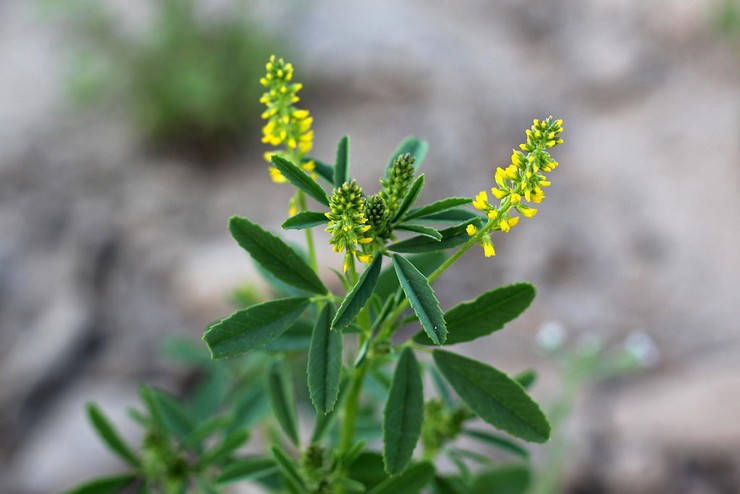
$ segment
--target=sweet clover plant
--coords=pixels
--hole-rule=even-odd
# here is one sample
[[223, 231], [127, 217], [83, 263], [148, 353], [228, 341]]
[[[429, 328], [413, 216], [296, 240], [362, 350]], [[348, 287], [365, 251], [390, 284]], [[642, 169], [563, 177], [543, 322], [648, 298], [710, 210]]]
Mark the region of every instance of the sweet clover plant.
[[[117, 492], [128, 485], [132, 492], [217, 493], [231, 483], [259, 484], [264, 491], [297, 494], [361, 493], [380, 494], [435, 492], [440, 494], [524, 492], [529, 484], [528, 451], [520, 441], [543, 443], [551, 437], [548, 420], [526, 390], [536, 378], [533, 370], [511, 377], [492, 366], [453, 351], [456, 344], [481, 339], [503, 328], [530, 306], [536, 291], [527, 282], [501, 286], [442, 311], [431, 284], [477, 243], [487, 258], [495, 255], [492, 236], [511, 231], [524, 218], [533, 218], [550, 182], [545, 174], [558, 167], [549, 150], [561, 142], [562, 122], [551, 117], [533, 121], [522, 144], [512, 152], [510, 165], [496, 169], [490, 193], [482, 191], [473, 197], [449, 197], [423, 206], [416, 203], [427, 177], [419, 171], [428, 149], [426, 141], [407, 137], [392, 154], [372, 195], [351, 177], [349, 136], [340, 139], [333, 164], [311, 157], [314, 134], [310, 112], [297, 106], [301, 84], [293, 81], [293, 65], [273, 56], [260, 83], [265, 87], [263, 142], [271, 147], [265, 154], [273, 181], [295, 188], [283, 229], [306, 230], [305, 252], [245, 217], [233, 216], [228, 223], [232, 237], [252, 258], [280, 298], [259, 303], [247, 301], [241, 309], [211, 325], [202, 336], [213, 360], [230, 359], [226, 374], [216, 363], [208, 364], [214, 373], [198, 399], [188, 402], [145, 386], [141, 394], [147, 411], [134, 415], [147, 429], [141, 454], [133, 453], [94, 404], [88, 408], [91, 420], [110, 448], [131, 466], [131, 473], [97, 480], [70, 492]], [[314, 227], [330, 233], [329, 244], [341, 259], [337, 287], [331, 289], [318, 273]], [[504, 464], [490, 460], [489, 447], [514, 460]], [[247, 450], [241, 447], [253, 436], [259, 436]]]

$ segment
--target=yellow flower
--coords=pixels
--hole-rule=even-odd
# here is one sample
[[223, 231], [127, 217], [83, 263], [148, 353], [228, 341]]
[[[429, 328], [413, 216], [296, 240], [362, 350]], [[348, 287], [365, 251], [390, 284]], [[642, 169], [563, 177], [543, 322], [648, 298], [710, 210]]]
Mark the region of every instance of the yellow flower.
[[[301, 163], [304, 156], [312, 149], [314, 135], [311, 127], [313, 120], [308, 111], [294, 106], [299, 100], [297, 94], [303, 84], [291, 82], [293, 77], [293, 65], [277, 58], [273, 54], [266, 66], [266, 75], [259, 81], [267, 90], [260, 99], [261, 103], [265, 104], [267, 108], [262, 114], [262, 118], [268, 121], [263, 128], [262, 142], [275, 147], [285, 145], [284, 151], [288, 158], [297, 163]], [[286, 181], [278, 169], [271, 167], [269, 171], [274, 182], [281, 183]], [[302, 167], [308, 172], [313, 170], [313, 162], [303, 163]], [[271, 157], [265, 152], [265, 159], [269, 162]]]
[[[519, 150], [512, 150], [511, 163], [505, 167], [497, 167], [493, 177], [497, 186], [491, 189], [491, 194], [500, 201], [498, 205], [489, 204], [487, 193], [481, 192], [472, 201], [473, 206], [487, 214], [489, 221], [485, 228], [487, 232], [498, 230], [507, 232], [519, 222], [521, 216], [512, 216], [511, 211], [515, 210], [522, 216], [530, 218], [536, 215], [537, 210], [523, 203], [526, 202], [541, 203], [545, 196], [541, 188], [552, 185], [542, 172], [550, 172], [559, 165], [549, 154], [549, 149], [563, 142], [560, 135], [563, 130], [561, 121], [549, 117], [543, 120], [534, 119], [531, 128], [526, 130], [527, 142], [519, 145]], [[486, 235], [481, 238], [480, 243], [487, 257], [495, 254], [489, 237]], [[470, 236], [474, 235], [477, 231], [468, 226], [467, 231]]]

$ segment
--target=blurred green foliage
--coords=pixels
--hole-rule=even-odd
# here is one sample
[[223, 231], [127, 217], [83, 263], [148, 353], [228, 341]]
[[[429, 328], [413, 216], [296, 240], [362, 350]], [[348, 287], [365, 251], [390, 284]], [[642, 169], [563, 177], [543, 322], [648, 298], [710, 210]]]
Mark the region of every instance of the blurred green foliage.
[[740, 45], [740, 0], [718, 0], [715, 4], [711, 13], [711, 19], [715, 30], [722, 36]]
[[276, 50], [275, 41], [254, 25], [249, 3], [237, 0], [230, 1], [217, 12], [206, 12], [202, 0], [150, 0], [144, 16], [139, 16], [133, 5], [122, 13], [114, 9], [113, 3], [94, 0], [71, 0], [62, 4], [44, 0], [46, 10], [63, 23], [73, 40], [73, 53], [69, 71], [69, 88], [74, 102], [83, 107], [106, 102], [120, 106], [145, 139], [157, 146], [178, 150], [203, 158], [217, 156], [253, 139], [244, 139], [244, 132], [255, 131], [261, 88], [258, 82], [268, 52]]

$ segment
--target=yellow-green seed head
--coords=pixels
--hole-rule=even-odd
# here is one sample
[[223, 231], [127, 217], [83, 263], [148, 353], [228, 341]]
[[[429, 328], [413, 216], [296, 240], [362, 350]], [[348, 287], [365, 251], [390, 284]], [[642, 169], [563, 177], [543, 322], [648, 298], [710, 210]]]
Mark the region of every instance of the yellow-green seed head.
[[389, 220], [388, 210], [384, 199], [379, 195], [373, 195], [366, 201], [364, 212], [368, 222], [376, 236], [385, 238], [388, 233], [387, 229]]
[[354, 180], [349, 183], [345, 182], [342, 186], [335, 189], [330, 199], [330, 211], [324, 214], [329, 220], [328, 225], [325, 231], [330, 232], [332, 236], [330, 243], [334, 246], [334, 250], [338, 252], [346, 251], [344, 267], [345, 272], [355, 256], [362, 262], [370, 262], [370, 256], [357, 251], [357, 247], [372, 242], [372, 237], [365, 234], [372, 228], [365, 216], [365, 200], [362, 194], [362, 190]]
[[397, 210], [399, 205], [409, 188], [413, 180], [415, 171], [414, 166], [415, 158], [409, 153], [405, 153], [397, 158], [389, 171], [387, 178], [381, 180], [380, 182], [383, 187], [379, 194], [385, 201], [389, 215], [393, 215]]

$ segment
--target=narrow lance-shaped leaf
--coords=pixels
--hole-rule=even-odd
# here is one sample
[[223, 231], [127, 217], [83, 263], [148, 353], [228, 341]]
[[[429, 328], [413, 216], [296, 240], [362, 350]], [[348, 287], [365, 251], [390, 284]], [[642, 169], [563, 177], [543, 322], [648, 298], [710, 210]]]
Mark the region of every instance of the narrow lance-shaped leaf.
[[421, 225], [411, 224], [401, 224], [395, 226], [394, 229], [416, 233], [418, 233], [422, 235], [433, 239], [437, 241], [442, 241], [442, 235], [437, 229]]
[[266, 231], [256, 224], [243, 217], [233, 216], [229, 222], [229, 229], [232, 235], [239, 245], [247, 251], [257, 263], [281, 281], [300, 289], [310, 292], [322, 294], [327, 293], [327, 289], [307, 262], [282, 240], [276, 236]]
[[334, 187], [336, 188], [340, 187], [343, 183], [349, 181], [349, 167], [350, 163], [349, 154], [349, 136], [343, 136], [340, 140], [337, 148], [336, 161], [334, 169]]
[[418, 364], [412, 350], [407, 346], [403, 351], [396, 367], [391, 387], [384, 411], [383, 434], [385, 471], [392, 475], [402, 472], [408, 466], [421, 433], [424, 413], [423, 386]]
[[308, 387], [311, 400], [317, 412], [323, 414], [327, 414], [333, 410], [338, 397], [342, 362], [342, 334], [330, 330], [330, 321], [332, 309], [331, 304], [327, 304], [322, 310], [313, 331], [308, 357]]
[[276, 443], [271, 449], [277, 465], [281, 472], [291, 492], [302, 493], [308, 492], [299, 472], [296, 467], [294, 459], [291, 459]]
[[[446, 345], [450, 345], [474, 340], [480, 337], [485, 336], [503, 328], [505, 324], [519, 316], [532, 302], [536, 293], [534, 287], [527, 283], [517, 283], [492, 290], [481, 295], [476, 299], [460, 303], [445, 313], [445, 319], [449, 333]], [[432, 344], [430, 340], [425, 334], [421, 332], [414, 337], [415, 342], [425, 344]]]
[[250, 435], [248, 430], [234, 431], [226, 437], [224, 439], [219, 445], [201, 455], [197, 464], [198, 468], [202, 468], [208, 465], [218, 464], [220, 462], [226, 459], [238, 448], [248, 441]]
[[95, 404], [90, 403], [87, 407], [88, 417], [100, 436], [112, 451], [131, 465], [135, 467], [139, 466], [139, 459], [119, 435], [116, 430], [106, 417]]
[[435, 350], [433, 354], [434, 362], [447, 381], [473, 412], [486, 422], [498, 428], [527, 441], [542, 443], [548, 441], [550, 434], [550, 425], [537, 404], [532, 400], [519, 383], [511, 379], [499, 370], [477, 361], [445, 351]]
[[463, 223], [439, 231], [443, 239], [438, 240], [424, 236], [418, 236], [389, 245], [387, 249], [395, 252], [410, 253], [418, 253], [439, 251], [456, 247], [465, 243], [470, 238], [466, 231], [467, 225], [472, 224], [479, 228], [482, 223], [482, 217], [475, 217]]
[[502, 450], [525, 459], [529, 457], [529, 452], [524, 448], [505, 437], [485, 431], [475, 430], [465, 430], [463, 433], [482, 442], [486, 443]]
[[370, 298], [377, 283], [381, 268], [382, 260], [382, 255], [376, 255], [372, 262], [363, 272], [355, 285], [342, 302], [331, 324], [332, 329], [336, 331], [340, 331], [354, 320]]
[[388, 163], [386, 171], [386, 176], [392, 167], [395, 160], [401, 155], [409, 153], [415, 158], [414, 166], [417, 170], [422, 163], [428, 151], [428, 142], [415, 136], [409, 136], [402, 141], [391, 156]]
[[415, 202], [424, 186], [424, 175], [422, 174], [415, 179], [402, 201], [397, 211], [392, 219], [394, 223], [405, 214]]
[[64, 494], [116, 494], [129, 485], [137, 478], [132, 474], [121, 474], [112, 476], [95, 479], [64, 492]]
[[447, 330], [445, 321], [437, 299], [426, 277], [408, 260], [397, 254], [393, 254], [392, 258], [399, 282], [422, 326], [429, 338], [436, 344], [442, 344], [447, 337]]
[[282, 225], [282, 229], [304, 229], [328, 223], [328, 220], [324, 213], [312, 211], [302, 211], [288, 218]]
[[368, 494], [418, 494], [428, 484], [433, 477], [435, 472], [434, 467], [430, 464], [425, 462], [413, 465], [400, 474], [389, 478], [384, 481], [371, 490]]
[[203, 339], [211, 352], [212, 358], [217, 359], [236, 356], [269, 343], [276, 339], [289, 329], [294, 322], [299, 318], [310, 302], [307, 298], [296, 297], [275, 300], [262, 303], [238, 311], [211, 326], [204, 334]]
[[289, 368], [283, 361], [277, 360], [271, 365], [268, 372], [268, 390], [272, 406], [273, 412], [281, 427], [294, 445], [298, 446], [299, 442], [297, 412], [296, 408], [294, 387]]
[[257, 479], [277, 472], [277, 466], [274, 460], [270, 458], [260, 457], [250, 457], [248, 458], [241, 458], [230, 463], [225, 466], [216, 479], [217, 484], [222, 485], [237, 481], [252, 480]]
[[470, 198], [454, 197], [446, 198], [410, 211], [403, 219], [406, 221], [413, 219], [431, 216], [457, 208], [461, 206], [469, 205], [473, 202]]
[[273, 154], [271, 158], [274, 165], [290, 183], [310, 196], [320, 203], [329, 206], [329, 199], [326, 193], [322, 187], [302, 169], [287, 159], [277, 154]]

